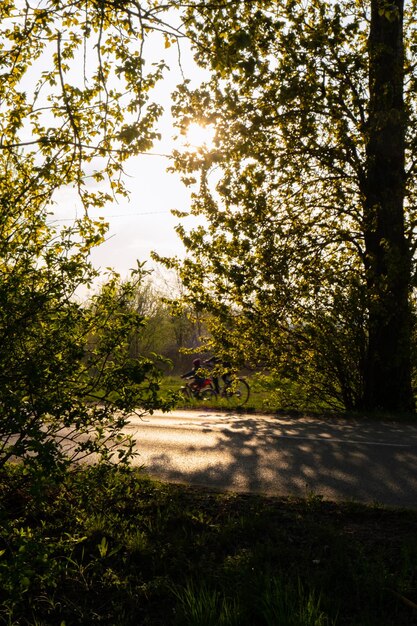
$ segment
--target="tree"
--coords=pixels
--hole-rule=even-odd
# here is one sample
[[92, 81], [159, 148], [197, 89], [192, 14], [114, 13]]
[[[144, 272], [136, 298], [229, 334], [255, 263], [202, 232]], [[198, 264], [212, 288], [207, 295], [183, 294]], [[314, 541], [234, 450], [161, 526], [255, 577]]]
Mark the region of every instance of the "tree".
[[127, 461], [133, 452], [131, 439], [121, 434], [129, 413], [170, 407], [169, 398], [162, 399], [158, 393], [160, 373], [155, 359], [140, 357], [129, 359], [129, 340], [132, 332], [140, 333], [145, 319], [135, 312], [127, 310], [125, 304], [143, 279], [143, 271], [138, 271], [120, 287], [118, 276], [111, 276], [101, 291], [87, 307], [73, 298], [75, 290], [98, 274], [87, 260], [91, 247], [100, 241], [99, 234], [106, 229], [85, 218], [59, 233], [45, 222], [45, 214], [34, 207], [20, 207], [11, 194], [18, 191], [19, 181], [10, 181], [3, 189], [3, 200], [8, 190], [10, 202], [2, 206], [0, 247], [1, 269], [0, 296], [0, 332], [2, 349], [0, 355], [0, 468], [11, 459], [22, 458], [30, 469], [52, 473], [94, 453], [106, 461]]
[[175, 110], [180, 128], [195, 120], [216, 127], [215, 145], [191, 152], [176, 151], [176, 167], [189, 185], [199, 179], [192, 212], [205, 216], [208, 226], [189, 232], [181, 225], [178, 231], [191, 255], [184, 263], [169, 259], [167, 263], [179, 267], [192, 302], [213, 312], [213, 332], [218, 341], [308, 386], [311, 395], [348, 408], [410, 412], [414, 406], [411, 382], [411, 298], [414, 281], [414, 216], [416, 47], [415, 2], [409, 1], [404, 14], [402, 1], [374, 0], [369, 4], [357, 1], [299, 3], [292, 1], [191, 3], [185, 16], [189, 35], [199, 45], [194, 49], [197, 62], [211, 71], [211, 79], [193, 92], [186, 84], [177, 89]]
[[[90, 250], [102, 242], [107, 224], [87, 217], [90, 206], [100, 207], [126, 191], [123, 181], [123, 163], [132, 155], [148, 150], [158, 135], [154, 126], [163, 108], [149, 99], [149, 93], [165, 69], [163, 61], [147, 68], [144, 50], [146, 35], [151, 28], [164, 31], [168, 44], [176, 32], [162, 21], [165, 8], [151, 1], [116, 2], [104, 0], [76, 0], [70, 3], [59, 0], [3, 0], [0, 7], [0, 227], [0, 331], [2, 342], [0, 358], [0, 467], [12, 458], [23, 458], [27, 466], [51, 472], [68, 465], [76, 457], [96, 452], [106, 459], [128, 460], [132, 442], [120, 433], [130, 410], [149, 411], [170, 406], [170, 400], [159, 397], [159, 374], [155, 360], [138, 356], [134, 361], [128, 356], [129, 337], [142, 328], [145, 318], [125, 305], [144, 277], [141, 267], [121, 287], [117, 275], [110, 276], [105, 286], [89, 306], [82, 306], [74, 297], [79, 286], [90, 284], [97, 275], [89, 260]], [[58, 229], [49, 222], [55, 191], [65, 185], [77, 189], [85, 214], [69, 228]], [[114, 447], [120, 448], [115, 458]]]
[[365, 407], [381, 406], [387, 409], [411, 410], [414, 405], [411, 387], [410, 348], [411, 328], [410, 304], [411, 272], [411, 256], [404, 223], [404, 203], [406, 184], [405, 160], [407, 119], [404, 98], [404, 79], [405, 63], [403, 39], [403, 21], [404, 1], [376, 2], [372, 4], [369, 38], [369, 107], [366, 175], [363, 188], [364, 202], [364, 234], [366, 258], [365, 266], [368, 296], [369, 322], [368, 326], [369, 344], [364, 396]]
[[[143, 324], [137, 329], [133, 329], [129, 341], [129, 354], [132, 359], [143, 357], [153, 358], [158, 354], [164, 370], [175, 373], [183, 373], [185, 369], [189, 369], [190, 354], [194, 354], [199, 348], [204, 322], [202, 315], [191, 310], [184, 310], [178, 303], [176, 297], [184, 291], [176, 276], [158, 277], [153, 276], [145, 281], [138, 281], [135, 288], [130, 294], [129, 298], [123, 299], [126, 310], [136, 314], [143, 320]], [[119, 286], [121, 292], [125, 289], [123, 281]]]

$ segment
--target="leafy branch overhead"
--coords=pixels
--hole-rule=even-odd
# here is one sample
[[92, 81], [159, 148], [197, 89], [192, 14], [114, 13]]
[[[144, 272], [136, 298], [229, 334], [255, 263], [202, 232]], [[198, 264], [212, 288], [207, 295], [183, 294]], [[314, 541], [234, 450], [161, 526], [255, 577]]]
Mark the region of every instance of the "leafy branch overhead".
[[[51, 193], [59, 186], [71, 184], [77, 186], [85, 203], [102, 205], [116, 193], [127, 193], [120, 177], [124, 161], [133, 155], [149, 150], [159, 135], [155, 125], [162, 112], [161, 104], [152, 102], [151, 90], [162, 77], [166, 67], [163, 61], [147, 59], [147, 37], [151, 31], [160, 30], [172, 39], [181, 34], [163, 20], [166, 8], [152, 2], [133, 2], [116, 3], [104, 0], [79, 0], [69, 3], [60, 1], [24, 2], [6, 0], [0, 6], [0, 70], [2, 79], [0, 86], [0, 151], [12, 159], [16, 168], [24, 161], [32, 163], [38, 173], [35, 183]], [[110, 180], [109, 192], [88, 192], [85, 185], [85, 178], [92, 173], [99, 180], [103, 172]]]

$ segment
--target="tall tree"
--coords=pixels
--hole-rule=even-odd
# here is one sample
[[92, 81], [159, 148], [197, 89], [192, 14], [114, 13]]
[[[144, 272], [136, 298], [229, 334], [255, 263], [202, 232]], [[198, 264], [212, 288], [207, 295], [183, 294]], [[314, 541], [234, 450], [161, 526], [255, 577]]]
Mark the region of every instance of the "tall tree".
[[190, 36], [197, 42], [196, 60], [211, 71], [211, 80], [194, 93], [183, 85], [178, 91], [176, 109], [179, 127], [186, 127], [191, 120], [216, 126], [215, 146], [176, 155], [176, 166], [190, 185], [198, 172], [200, 181], [192, 211], [205, 216], [208, 226], [189, 232], [182, 225], [178, 230], [191, 254], [185, 263], [167, 261], [181, 268], [183, 280], [189, 286], [189, 300], [212, 311], [216, 322], [212, 329], [220, 344], [227, 344], [310, 388], [311, 394], [349, 407], [412, 412], [414, 405], [411, 382], [411, 298], [414, 272], [413, 227], [415, 120], [415, 2], [408, 2], [404, 13], [402, 1], [374, 0], [369, 3], [352, 0], [340, 2], [249, 1], [245, 2], [190, 3], [186, 17]]
[[364, 234], [366, 257], [365, 264], [368, 295], [369, 321], [368, 327], [369, 343], [364, 395], [364, 405], [370, 407], [379, 406], [388, 409], [412, 410], [414, 405], [411, 383], [410, 351], [411, 329], [410, 297], [411, 279], [411, 264], [409, 244], [406, 237], [404, 214], [404, 203], [406, 192], [405, 155], [405, 142], [407, 122], [404, 98], [404, 78], [405, 62], [403, 36], [403, 23], [404, 1], [396, 0], [395, 2], [377, 1], [372, 2], [369, 36], [369, 101], [366, 175], [364, 183]]

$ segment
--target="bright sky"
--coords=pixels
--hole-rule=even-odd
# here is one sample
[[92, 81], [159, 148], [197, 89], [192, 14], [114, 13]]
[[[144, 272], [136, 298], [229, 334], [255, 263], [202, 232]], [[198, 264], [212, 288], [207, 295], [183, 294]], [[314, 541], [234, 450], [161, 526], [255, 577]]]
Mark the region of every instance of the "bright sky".
[[[127, 186], [131, 193], [129, 199], [120, 198], [118, 202], [109, 204], [105, 211], [89, 212], [92, 217], [103, 216], [110, 226], [106, 242], [93, 252], [92, 261], [97, 268], [113, 267], [125, 278], [128, 274], [130, 269], [136, 267], [136, 260], [147, 261], [152, 250], [164, 256], [184, 255], [184, 248], [174, 229], [180, 220], [169, 213], [171, 209], [187, 210], [189, 206], [191, 190], [186, 188], [181, 182], [179, 176], [165, 171], [170, 163], [169, 159], [161, 155], [170, 153], [173, 147], [173, 136], [177, 133], [173, 127], [170, 111], [170, 94], [182, 80], [177, 61], [178, 52], [175, 46], [165, 50], [162, 38], [155, 37], [152, 47], [152, 52], [155, 57], [149, 62], [163, 58], [171, 68], [149, 99], [163, 103], [166, 111], [157, 128], [163, 137], [148, 154], [142, 155], [131, 160], [124, 166], [128, 175]], [[63, 222], [74, 218], [80, 209], [80, 203], [75, 193], [68, 189], [62, 189], [55, 196], [54, 218]], [[195, 65], [186, 42], [181, 42], [181, 63], [185, 76], [197, 85], [205, 76]], [[189, 217], [187, 223], [191, 225], [196, 218]]]

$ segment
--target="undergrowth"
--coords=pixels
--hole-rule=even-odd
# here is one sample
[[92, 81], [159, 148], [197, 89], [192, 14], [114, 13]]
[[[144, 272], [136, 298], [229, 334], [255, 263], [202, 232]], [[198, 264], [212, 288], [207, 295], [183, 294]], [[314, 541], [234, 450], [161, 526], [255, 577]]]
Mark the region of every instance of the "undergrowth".
[[310, 498], [303, 500], [215, 493], [152, 481], [137, 470], [120, 470], [101, 467], [79, 469], [59, 483], [38, 489], [21, 468], [10, 466], [0, 477], [0, 624], [32, 625], [185, 626], [345, 626], [394, 626], [412, 624], [412, 604], [417, 598], [417, 512], [349, 504], [337, 504]]

